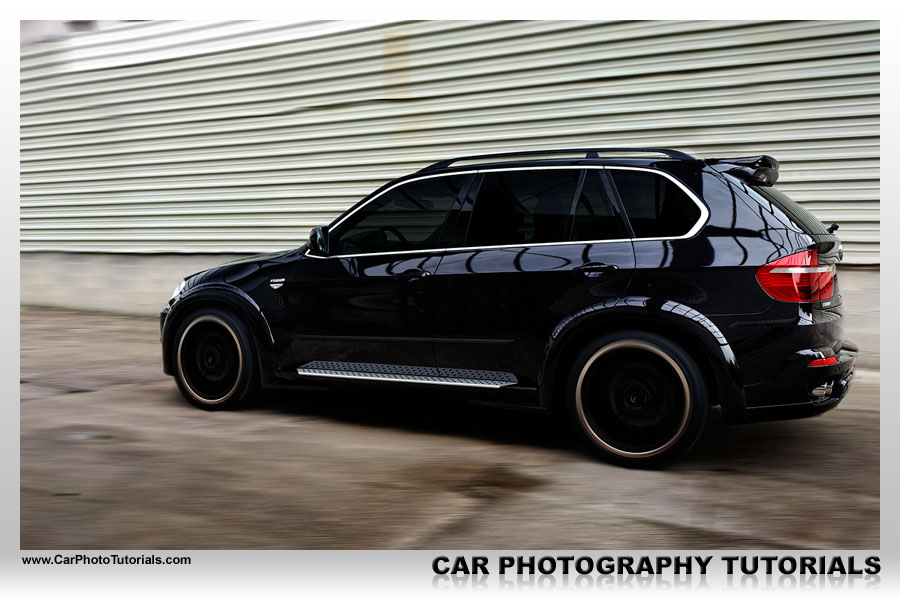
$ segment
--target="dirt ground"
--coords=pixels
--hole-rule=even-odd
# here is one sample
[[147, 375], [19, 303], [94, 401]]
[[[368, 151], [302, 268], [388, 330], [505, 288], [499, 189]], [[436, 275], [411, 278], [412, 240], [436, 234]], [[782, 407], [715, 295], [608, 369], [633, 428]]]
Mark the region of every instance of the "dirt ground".
[[24, 308], [21, 314], [21, 541], [22, 549], [421, 548], [571, 549], [810, 548], [870, 549], [879, 547], [879, 376], [876, 370], [859, 370], [850, 394], [837, 409], [813, 419], [727, 427], [710, 434], [686, 457], [662, 471], [633, 471], [604, 464], [579, 450], [565, 424], [541, 415], [508, 412], [426, 392], [412, 396], [373, 386], [367, 393], [299, 392], [266, 394], [253, 408], [232, 413], [210, 413], [192, 408], [180, 396], [172, 379], [162, 374], [157, 321]]

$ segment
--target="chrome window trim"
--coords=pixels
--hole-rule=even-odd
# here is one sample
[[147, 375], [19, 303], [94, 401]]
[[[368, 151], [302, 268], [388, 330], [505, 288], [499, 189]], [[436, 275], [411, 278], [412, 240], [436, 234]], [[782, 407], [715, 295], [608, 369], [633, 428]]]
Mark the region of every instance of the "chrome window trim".
[[412, 254], [425, 254], [492, 249], [541, 247], [545, 246], [588, 245], [608, 243], [647, 241], [664, 241], [688, 239], [697, 234], [706, 224], [709, 218], [709, 209], [693, 191], [672, 175], [661, 170], [645, 167], [599, 165], [549, 165], [532, 167], [501, 167], [471, 170], [450, 173], [430, 174], [400, 182], [387, 188], [353, 210], [341, 216], [329, 229], [332, 230], [340, 225], [348, 218], [384, 194], [402, 185], [430, 178], [507, 171], [565, 169], [610, 169], [643, 171], [661, 175], [674, 183], [697, 205], [701, 212], [700, 217], [695, 224], [687, 233], [680, 236], [641, 238], [627, 238], [607, 240], [551, 242], [544, 243], [435, 248], [431, 249], [318, 256], [309, 253], [308, 248], [304, 255], [319, 259], [342, 258], [353, 258], [365, 256], [378, 256]]

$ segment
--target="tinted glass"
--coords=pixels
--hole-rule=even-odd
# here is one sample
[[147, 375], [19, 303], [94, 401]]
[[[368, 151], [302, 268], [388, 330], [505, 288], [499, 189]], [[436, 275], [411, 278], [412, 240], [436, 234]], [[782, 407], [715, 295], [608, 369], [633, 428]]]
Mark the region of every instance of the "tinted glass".
[[572, 204], [580, 170], [576, 169], [549, 169], [545, 170], [523, 170], [485, 173], [475, 201], [467, 238], [467, 245], [479, 246], [558, 242], [566, 240]]
[[449, 227], [450, 213], [454, 203], [471, 177], [470, 174], [426, 179], [404, 184], [384, 194], [361, 209], [340, 226], [334, 244], [334, 254], [357, 254], [434, 249], [441, 245]]
[[751, 189], [771, 202], [787, 214], [789, 218], [799, 225], [804, 232], [810, 234], [827, 234], [828, 232], [824, 224], [807, 210], [798, 204], [784, 193], [774, 187], [756, 186], [750, 186]]
[[674, 182], [653, 172], [616, 169], [609, 169], [626, 213], [637, 238], [676, 237], [686, 234], [697, 222], [701, 215], [699, 207]]
[[587, 169], [584, 184], [578, 200], [571, 239], [573, 241], [585, 241], [623, 239], [628, 237], [621, 227], [620, 222], [613, 211], [609, 197], [603, 185], [600, 172], [595, 169]]

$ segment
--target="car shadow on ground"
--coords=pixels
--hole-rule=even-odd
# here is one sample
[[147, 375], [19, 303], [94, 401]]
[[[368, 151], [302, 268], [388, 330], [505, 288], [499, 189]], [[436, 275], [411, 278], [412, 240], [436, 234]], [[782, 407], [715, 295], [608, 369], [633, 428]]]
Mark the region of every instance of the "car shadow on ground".
[[[300, 416], [321, 418], [345, 423], [431, 434], [459, 436], [505, 444], [523, 445], [567, 452], [582, 459], [594, 458], [593, 453], [581, 444], [572, 430], [566, 415], [512, 410], [480, 403], [455, 394], [430, 392], [426, 395], [408, 390], [267, 390], [260, 394], [246, 411], [265, 410]], [[683, 471], [756, 471], [783, 465], [786, 453], [795, 456], [811, 449], [810, 459], [815, 459], [815, 449], [832, 448], [837, 434], [832, 428], [810, 427], [808, 423], [822, 419], [807, 419], [740, 425], [712, 424], [690, 452], [662, 469]]]
[[461, 395], [443, 392], [419, 392], [401, 389], [393, 390], [371, 390], [334, 389], [330, 390], [264, 391], [248, 410], [274, 410], [295, 415], [312, 416], [360, 425], [389, 428], [400, 428], [413, 432], [459, 436], [502, 443], [531, 445], [558, 449], [577, 448], [566, 421], [559, 416], [543, 413], [508, 409], [484, 404]]

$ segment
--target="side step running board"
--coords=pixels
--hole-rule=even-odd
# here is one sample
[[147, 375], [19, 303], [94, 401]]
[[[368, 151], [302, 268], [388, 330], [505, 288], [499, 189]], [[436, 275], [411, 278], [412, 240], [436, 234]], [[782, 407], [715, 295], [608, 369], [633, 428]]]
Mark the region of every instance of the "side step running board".
[[296, 369], [296, 374], [301, 377], [316, 377], [338, 379], [377, 380], [395, 382], [487, 388], [499, 388], [514, 385], [518, 382], [513, 374], [504, 372], [454, 369], [439, 369], [432, 367], [419, 367], [415, 366], [323, 361], [312, 361]]

